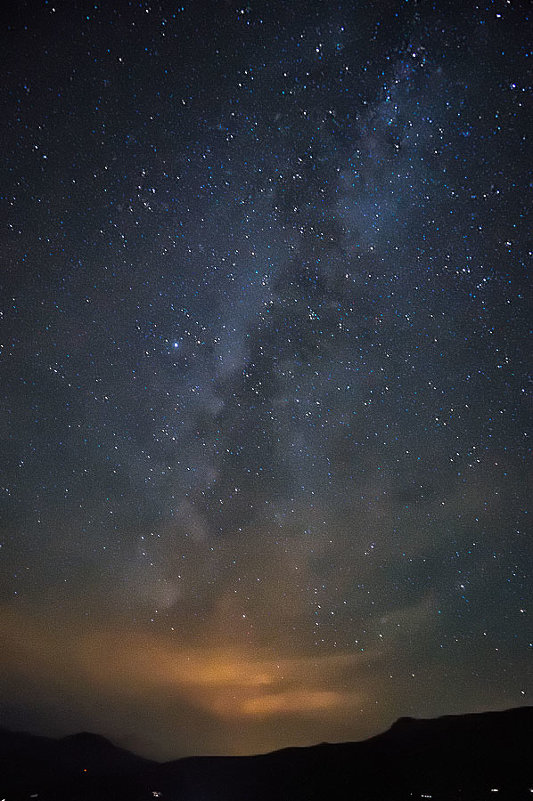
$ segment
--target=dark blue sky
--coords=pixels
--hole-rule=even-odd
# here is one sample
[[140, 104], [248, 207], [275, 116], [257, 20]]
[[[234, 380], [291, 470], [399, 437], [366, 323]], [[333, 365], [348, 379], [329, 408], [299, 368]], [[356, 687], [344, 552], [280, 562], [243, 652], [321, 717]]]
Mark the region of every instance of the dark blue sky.
[[527, 519], [529, 258], [526, 215], [529, 199], [527, 3], [299, 2], [85, 3], [44, 2], [21, 2], [7, 12], [3, 29], [1, 353], [0, 370], [2, 629], [4, 641], [0, 709], [4, 725], [52, 734], [89, 728], [158, 758], [195, 753], [239, 753], [371, 735], [401, 715], [423, 716], [504, 708], [529, 703], [531, 627], [528, 617], [531, 553]]

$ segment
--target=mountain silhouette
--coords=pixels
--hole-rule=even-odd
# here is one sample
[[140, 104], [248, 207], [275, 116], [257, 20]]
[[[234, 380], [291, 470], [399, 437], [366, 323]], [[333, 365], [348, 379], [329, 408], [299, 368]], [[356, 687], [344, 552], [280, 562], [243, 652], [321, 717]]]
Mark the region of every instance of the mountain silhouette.
[[401, 718], [387, 731], [363, 742], [318, 745], [304, 748], [290, 748], [263, 755], [244, 757], [192, 757], [165, 763], [157, 763], [131, 754], [98, 735], [83, 733], [59, 739], [54, 739], [0, 729], [0, 797], [10, 801], [34, 798], [43, 801], [145, 801], [158, 797], [165, 801], [399, 801], [428, 798], [438, 801], [533, 800], [533, 706], [504, 711], [429, 719]]

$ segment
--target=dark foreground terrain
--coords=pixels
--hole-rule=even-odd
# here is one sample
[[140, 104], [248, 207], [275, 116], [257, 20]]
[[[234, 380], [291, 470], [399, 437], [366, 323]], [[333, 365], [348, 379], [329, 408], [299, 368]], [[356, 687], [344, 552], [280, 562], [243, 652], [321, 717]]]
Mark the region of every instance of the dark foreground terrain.
[[392, 801], [419, 799], [477, 801], [485, 799], [514, 801], [533, 800], [533, 706], [508, 711], [461, 716], [450, 716], [432, 720], [399, 719], [388, 731], [364, 742], [320, 745], [307, 748], [289, 749], [254, 757], [209, 757], [189, 758], [161, 764], [145, 760], [117, 747], [102, 737], [85, 733], [57, 740], [0, 729], [0, 800], [11, 801], [34, 798], [40, 801], [146, 801], [155, 798], [171, 801]]

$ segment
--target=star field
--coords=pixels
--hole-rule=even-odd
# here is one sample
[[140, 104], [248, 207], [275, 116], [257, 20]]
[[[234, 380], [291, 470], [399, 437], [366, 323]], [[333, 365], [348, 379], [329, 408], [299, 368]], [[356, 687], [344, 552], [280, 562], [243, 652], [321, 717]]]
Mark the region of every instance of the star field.
[[91, 729], [159, 759], [195, 753], [251, 753], [291, 745], [369, 737], [401, 715], [425, 716], [498, 709], [529, 703], [531, 551], [528, 526], [529, 342], [528, 238], [530, 101], [527, 4], [520, 2], [283, 2], [99, 3], [17, 3], [4, 22], [0, 395], [1, 399], [1, 630], [5, 644], [0, 706], [3, 725], [51, 734]]

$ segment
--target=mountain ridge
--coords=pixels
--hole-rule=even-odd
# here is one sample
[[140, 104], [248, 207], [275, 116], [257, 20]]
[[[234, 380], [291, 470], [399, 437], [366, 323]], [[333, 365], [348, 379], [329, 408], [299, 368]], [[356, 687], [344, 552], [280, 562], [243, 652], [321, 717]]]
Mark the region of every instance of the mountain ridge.
[[401, 717], [386, 731], [360, 742], [322, 743], [305, 747], [292, 747], [253, 756], [193, 756], [161, 763], [138, 756], [117, 746], [101, 735], [83, 732], [56, 739], [0, 728], [1, 797], [9, 801], [21, 801], [37, 794], [39, 801], [136, 801], [159, 797], [167, 801], [270, 801], [274, 798], [286, 801], [381, 801], [385, 798], [395, 801], [427, 797], [442, 801], [479, 801], [487, 797], [517, 801], [533, 797], [532, 741], [533, 737], [533, 707], [520, 707], [507, 710], [423, 719]]

